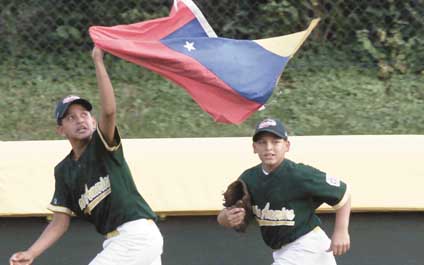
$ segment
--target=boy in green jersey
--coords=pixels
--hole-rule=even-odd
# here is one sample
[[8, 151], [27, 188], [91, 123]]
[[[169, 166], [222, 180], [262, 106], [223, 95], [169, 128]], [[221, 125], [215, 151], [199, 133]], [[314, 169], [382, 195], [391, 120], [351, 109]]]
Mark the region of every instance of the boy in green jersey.
[[55, 191], [49, 208], [53, 213], [53, 218], [42, 234], [27, 250], [15, 253], [10, 259], [10, 265], [28, 265], [61, 237], [68, 229], [72, 215], [79, 216], [94, 224], [98, 232], [104, 235], [106, 239], [103, 244], [103, 250], [91, 261], [89, 265], [160, 265], [163, 242], [163, 238], [155, 222], [156, 216], [149, 206], [137, 190], [130, 171], [124, 157], [120, 136], [116, 127], [116, 107], [113, 89], [103, 61], [103, 51], [99, 48], [95, 47], [92, 52], [92, 56], [95, 66], [101, 104], [100, 118], [98, 124], [91, 114], [92, 106], [90, 102], [77, 96], [67, 96], [58, 102], [55, 113], [58, 133], [67, 138], [71, 144], [72, 150], [55, 168]]
[[[350, 196], [347, 185], [338, 179], [308, 165], [294, 162], [284, 157], [290, 148], [288, 136], [283, 124], [278, 119], [265, 119], [257, 124], [253, 138], [253, 150], [259, 156], [261, 163], [243, 172], [240, 177], [246, 184], [251, 197], [252, 211], [261, 231], [262, 237], [265, 243], [274, 250], [273, 255], [274, 265], [332, 265], [337, 264], [333, 255], [342, 255], [350, 249], [350, 240], [348, 230], [350, 210]], [[323, 202], [332, 206], [336, 211], [335, 225], [331, 241], [320, 228], [320, 220], [314, 212]], [[229, 207], [222, 210], [217, 217], [218, 223], [225, 227], [234, 228], [240, 225], [245, 217], [245, 209]]]

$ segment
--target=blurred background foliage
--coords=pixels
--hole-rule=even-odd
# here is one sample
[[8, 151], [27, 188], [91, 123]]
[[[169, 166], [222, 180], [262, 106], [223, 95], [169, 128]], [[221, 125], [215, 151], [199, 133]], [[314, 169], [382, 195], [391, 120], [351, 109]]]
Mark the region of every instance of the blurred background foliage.
[[[265, 110], [257, 113], [241, 125], [217, 124], [195, 104], [184, 91], [156, 74], [111, 56], [106, 58], [118, 99], [120, 131], [124, 137], [170, 137], [249, 136], [255, 122], [261, 117], [275, 116], [284, 120], [294, 135], [331, 134], [424, 134], [424, 0], [309, 0], [305, 1], [291, 0], [198, 0], [195, 1], [219, 36], [240, 39], [257, 39], [287, 34], [304, 29], [313, 17], [321, 17], [320, 24], [289, 64]], [[0, 14], [0, 90], [2, 97], [0, 104], [0, 140], [59, 139], [54, 130], [53, 110], [55, 102], [64, 95], [74, 93], [83, 95], [97, 103], [97, 93], [93, 67], [90, 57], [92, 43], [87, 33], [89, 26], [125, 24], [166, 16], [172, 4], [171, 0], [93, 0], [89, 1], [73, 0], [0, 0], [1, 7]]]

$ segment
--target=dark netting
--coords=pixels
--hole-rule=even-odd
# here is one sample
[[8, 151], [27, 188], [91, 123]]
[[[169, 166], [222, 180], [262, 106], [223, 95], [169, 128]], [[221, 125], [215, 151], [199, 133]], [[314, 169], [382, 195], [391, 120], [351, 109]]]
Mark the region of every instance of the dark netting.
[[[336, 50], [351, 55], [349, 59], [363, 64], [376, 66], [383, 64], [391, 67], [393, 71], [422, 71], [424, 35], [424, 0], [378, 0], [374, 1], [360, 0], [337, 1], [333, 0], [312, 0], [308, 1], [288, 0], [195, 0], [197, 4], [203, 12], [218, 35], [231, 38], [250, 39], [269, 37], [295, 32], [304, 29], [312, 18], [321, 17], [320, 24], [302, 49], [301, 57], [308, 51], [313, 54], [319, 53], [323, 50]], [[105, 1], [95, 0], [90, 1], [72, 0], [17, 0], [13, 1], [1, 0], [0, 27], [0, 50], [2, 54], [18, 56], [27, 52], [58, 53], [89, 50], [92, 44], [86, 30], [92, 25], [111, 25], [132, 23], [167, 15], [172, 0], [109, 0]]]

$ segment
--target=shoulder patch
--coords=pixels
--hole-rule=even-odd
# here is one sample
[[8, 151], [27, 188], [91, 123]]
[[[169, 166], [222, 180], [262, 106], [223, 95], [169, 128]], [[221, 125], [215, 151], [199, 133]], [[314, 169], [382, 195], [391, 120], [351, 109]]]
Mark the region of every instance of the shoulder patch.
[[326, 176], [326, 181], [329, 185], [333, 186], [340, 187], [340, 180], [337, 178], [333, 176], [327, 175]]

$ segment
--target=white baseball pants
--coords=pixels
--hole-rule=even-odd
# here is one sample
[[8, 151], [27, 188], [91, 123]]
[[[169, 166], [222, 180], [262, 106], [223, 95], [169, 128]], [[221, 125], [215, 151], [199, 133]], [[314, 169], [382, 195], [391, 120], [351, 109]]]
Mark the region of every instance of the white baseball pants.
[[273, 252], [273, 257], [274, 261], [272, 265], [336, 265], [336, 261], [332, 252], [328, 252], [331, 244], [331, 240], [327, 236], [321, 228], [318, 227], [294, 241]]
[[105, 240], [103, 244], [103, 250], [91, 261], [89, 265], [161, 265], [161, 256], [163, 248], [163, 238], [157, 226], [154, 221], [147, 219], [140, 219], [125, 223], [118, 227], [116, 235]]

